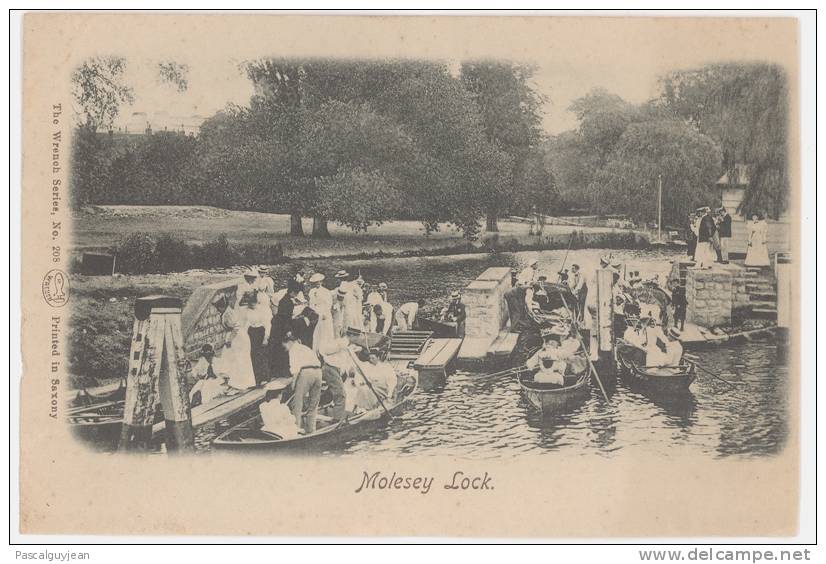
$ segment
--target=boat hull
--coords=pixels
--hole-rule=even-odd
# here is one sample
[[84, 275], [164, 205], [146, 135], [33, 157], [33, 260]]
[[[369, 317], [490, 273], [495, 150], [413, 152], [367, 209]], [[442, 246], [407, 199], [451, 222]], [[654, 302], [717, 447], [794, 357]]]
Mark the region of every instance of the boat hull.
[[542, 412], [543, 416], [547, 416], [566, 412], [581, 404], [590, 394], [588, 383], [588, 372], [578, 377], [574, 383], [560, 388], [546, 388], [541, 384], [536, 384], [526, 380], [525, 376], [520, 376], [520, 387], [527, 401], [536, 409]]
[[696, 370], [693, 363], [686, 361], [681, 366], [682, 370], [678, 373], [672, 374], [658, 374], [640, 367], [633, 357], [634, 353], [626, 347], [619, 347], [617, 351], [617, 363], [620, 376], [626, 384], [645, 393], [661, 396], [668, 396], [683, 395], [689, 393], [690, 386], [696, 378]]

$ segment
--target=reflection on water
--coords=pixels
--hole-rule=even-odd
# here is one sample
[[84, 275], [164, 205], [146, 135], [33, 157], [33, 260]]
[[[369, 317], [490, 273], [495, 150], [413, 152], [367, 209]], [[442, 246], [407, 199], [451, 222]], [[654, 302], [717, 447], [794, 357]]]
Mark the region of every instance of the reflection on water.
[[[403, 413], [394, 419], [386, 429], [342, 445], [336, 452], [344, 455], [387, 454], [395, 456], [444, 455], [471, 458], [513, 457], [522, 454], [593, 453], [608, 456], [617, 451], [643, 451], [664, 455], [694, 452], [711, 457], [768, 455], [781, 451], [787, 435], [787, 367], [779, 361], [774, 343], [750, 343], [697, 353], [704, 367], [737, 384], [734, 389], [700, 371], [689, 395], [677, 400], [653, 399], [629, 389], [621, 382], [605, 382], [610, 401], [606, 402], [598, 388], [592, 385], [591, 395], [580, 406], [553, 419], [544, 419], [530, 408], [521, 395], [516, 378], [482, 379], [471, 373], [453, 373], [442, 386], [420, 391]], [[359, 261], [319, 261], [311, 266], [329, 273], [341, 268], [358, 271], [370, 282], [388, 282], [391, 301], [397, 304], [420, 296], [428, 300], [427, 312], [441, 308], [452, 290], [463, 288], [488, 266], [522, 267], [534, 257], [548, 273], [559, 270], [565, 251], [536, 252]], [[235, 415], [230, 423], [225, 421], [198, 431], [197, 446], [203, 453], [215, 436], [249, 413]], [[576, 261], [587, 272], [594, 270], [605, 250], [571, 251], [567, 266]], [[638, 251], [614, 251], [615, 260], [668, 258], [666, 254]]]

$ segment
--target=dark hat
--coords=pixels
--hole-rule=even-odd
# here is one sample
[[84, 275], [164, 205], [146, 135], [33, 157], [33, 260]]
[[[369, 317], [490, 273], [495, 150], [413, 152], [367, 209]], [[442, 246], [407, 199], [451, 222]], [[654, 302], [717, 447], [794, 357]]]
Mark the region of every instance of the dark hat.
[[301, 291], [301, 286], [298, 282], [294, 280], [290, 280], [287, 285], [287, 288], [288, 292], [297, 292]]
[[202, 346], [200, 350], [200, 356], [215, 355], [214, 350], [212, 345], [208, 343]]

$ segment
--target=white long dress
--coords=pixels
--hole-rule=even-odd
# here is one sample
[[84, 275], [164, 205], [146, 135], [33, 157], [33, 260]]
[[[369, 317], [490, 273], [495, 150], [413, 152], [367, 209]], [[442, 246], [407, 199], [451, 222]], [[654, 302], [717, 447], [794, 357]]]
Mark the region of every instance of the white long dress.
[[248, 331], [249, 326], [248, 315], [249, 309], [245, 307], [235, 308], [233, 317], [225, 316], [226, 323], [233, 323], [233, 334], [229, 343], [229, 347], [224, 350], [220, 357], [216, 357], [213, 363], [216, 370], [229, 375], [228, 383], [232, 388], [243, 390], [254, 387], [256, 383], [251, 358], [251, 346]]
[[318, 315], [318, 321], [315, 327], [313, 335], [313, 349], [316, 353], [325, 344], [335, 339], [332, 312], [332, 295], [330, 291], [322, 286], [318, 288], [312, 288], [309, 292], [309, 305]]
[[764, 220], [751, 221], [748, 226], [749, 232], [747, 254], [744, 264], [747, 266], [770, 266], [769, 256], [766, 242], [768, 226]]

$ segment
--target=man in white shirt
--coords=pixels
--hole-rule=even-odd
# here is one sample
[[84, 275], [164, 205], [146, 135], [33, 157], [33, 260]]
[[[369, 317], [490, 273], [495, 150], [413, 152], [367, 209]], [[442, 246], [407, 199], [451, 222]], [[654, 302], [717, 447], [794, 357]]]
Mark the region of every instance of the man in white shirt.
[[415, 325], [417, 313], [420, 307], [424, 304], [424, 300], [420, 299], [415, 302], [408, 302], [401, 305], [397, 310], [395, 317], [397, 327], [396, 331], [407, 331], [412, 330]]
[[339, 421], [344, 418], [346, 399], [343, 385], [343, 381], [354, 374], [355, 369], [349, 351], [350, 343], [347, 338], [340, 338], [333, 341], [324, 343], [319, 350], [323, 362], [322, 369], [322, 378], [331, 392], [334, 405], [332, 415], [334, 420]]
[[517, 278], [517, 284], [524, 286], [529, 286], [535, 282], [536, 280], [538, 268], [538, 260], [534, 259], [530, 261], [528, 266], [521, 271]]
[[269, 268], [265, 267], [261, 267], [258, 269], [259, 281], [259, 290], [265, 294], [267, 298], [271, 298], [275, 291], [274, 286], [275, 284], [273, 279], [269, 275]]
[[293, 377], [294, 394], [292, 407], [297, 426], [302, 429], [302, 416], [306, 402], [308, 410], [306, 418], [306, 424], [303, 428], [304, 434], [315, 432], [317, 411], [321, 393], [322, 377], [321, 362], [314, 351], [300, 342], [297, 336], [289, 331], [283, 345], [288, 354], [290, 372]]

